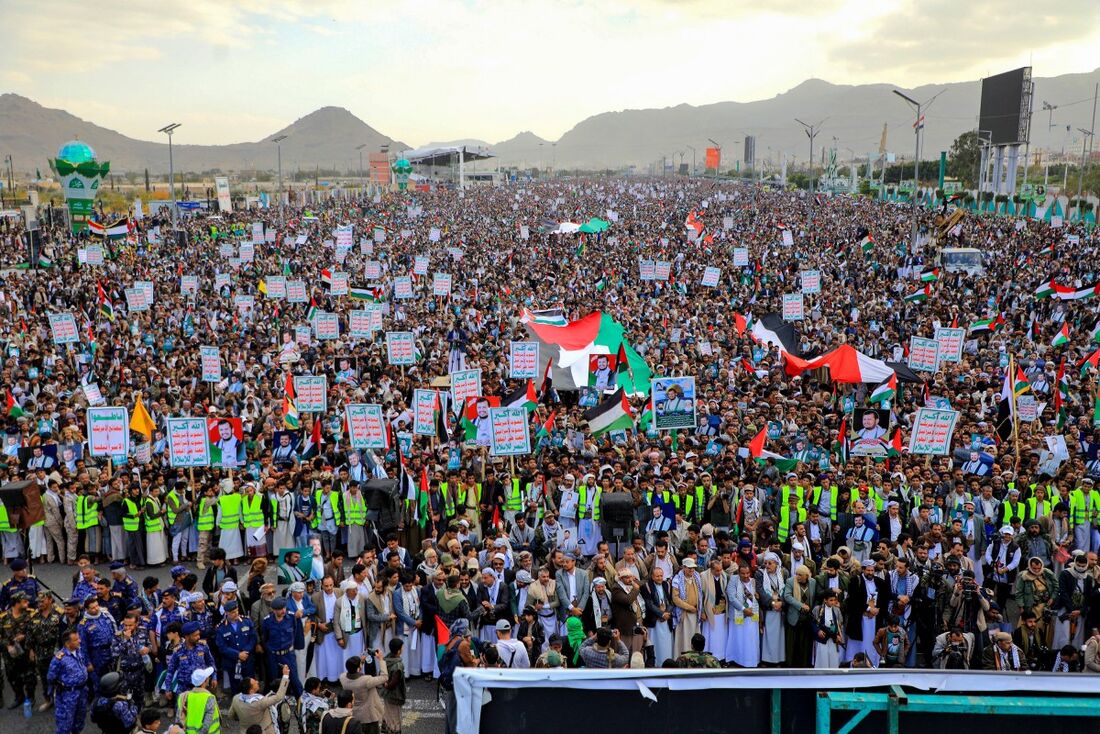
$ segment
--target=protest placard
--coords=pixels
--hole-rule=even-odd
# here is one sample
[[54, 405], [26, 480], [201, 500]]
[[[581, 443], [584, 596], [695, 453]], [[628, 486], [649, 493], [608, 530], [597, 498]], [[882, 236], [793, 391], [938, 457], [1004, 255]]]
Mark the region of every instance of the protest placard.
[[365, 263], [365, 278], [368, 280], [376, 280], [381, 279], [382, 275], [381, 261], [370, 260]]
[[910, 454], [945, 455], [951, 454], [952, 437], [959, 415], [959, 411], [920, 407], [917, 412], [911, 433], [909, 449]]
[[802, 293], [795, 293], [791, 294], [782, 294], [782, 319], [785, 321], [800, 321], [804, 319], [804, 298]]
[[211, 462], [206, 423], [203, 418], [168, 418], [166, 435], [168, 444], [169, 463], [171, 467], [208, 467]]
[[643, 259], [639, 261], [640, 280], [645, 281], [653, 281], [656, 276], [656, 264], [654, 260]]
[[347, 272], [337, 271], [332, 273], [331, 280], [330, 293], [333, 297], [344, 296], [348, 294], [349, 288], [349, 277]]
[[509, 363], [510, 367], [509, 372], [510, 379], [535, 379], [539, 377], [538, 371], [539, 367], [539, 344], [535, 341], [511, 341], [510, 346]]
[[482, 394], [481, 369], [455, 371], [451, 373], [451, 391], [453, 405], [464, 405], [466, 398], [479, 396]]
[[66, 312], [67, 313], [48, 313], [53, 343], [60, 345], [80, 342], [80, 337], [74, 315]]
[[938, 353], [940, 362], [951, 362], [956, 363], [961, 361], [962, 354], [966, 337], [966, 328], [938, 327], [935, 331], [935, 339], [938, 344]]
[[671, 274], [671, 262], [667, 261], [656, 261], [655, 266], [655, 280], [660, 281], [669, 281]]
[[801, 273], [801, 285], [803, 294], [817, 294], [821, 292], [820, 270], [803, 270]]
[[337, 314], [330, 312], [319, 312], [314, 315], [312, 324], [316, 338], [320, 341], [325, 340], [337, 340], [339, 337], [339, 318]]
[[413, 273], [419, 276], [424, 276], [428, 274], [429, 261], [429, 257], [425, 255], [417, 255], [414, 259]]
[[452, 286], [452, 276], [448, 273], [434, 273], [433, 278], [433, 296], [440, 297], [450, 297]]
[[98, 245], [89, 245], [86, 249], [86, 254], [87, 264], [93, 266], [102, 266], [104, 263], [104, 252], [102, 246]]
[[707, 266], [704, 271], [701, 283], [703, 287], [715, 287], [718, 285], [721, 275], [721, 269], [717, 267]]
[[224, 288], [231, 287], [232, 283], [232, 275], [229, 273], [219, 273], [221, 272], [215, 274], [215, 289], [219, 291]]
[[436, 436], [435, 413], [437, 406], [437, 391], [425, 389], [415, 389], [413, 405], [414, 411], [414, 424], [413, 431], [415, 435]]
[[749, 259], [748, 248], [742, 247], [733, 248], [733, 262], [735, 267], [747, 267], [749, 264]]
[[938, 369], [938, 340], [912, 336], [910, 342], [908, 365], [911, 369], [934, 372]]
[[200, 346], [200, 357], [202, 377], [202, 382], [217, 383], [222, 379], [222, 373], [219, 348], [216, 346]]
[[394, 297], [398, 299], [409, 299], [413, 298], [413, 291], [412, 280], [410, 276], [398, 276], [394, 278]]
[[696, 427], [695, 377], [664, 377], [652, 380], [652, 401], [655, 414], [653, 424], [657, 431]]
[[490, 454], [494, 456], [512, 456], [528, 454], [531, 452], [527, 410], [523, 407], [498, 407], [490, 409], [491, 435]]
[[89, 454], [94, 457], [106, 456], [111, 457], [126, 457], [129, 452], [129, 418], [127, 408], [119, 406], [89, 407], [86, 412], [88, 446]]
[[287, 299], [288, 303], [306, 303], [308, 299], [307, 290], [304, 281], [298, 280], [287, 281]]
[[412, 332], [386, 332], [387, 362], [392, 365], [411, 365], [415, 364], [414, 336]]
[[354, 449], [385, 449], [387, 444], [385, 424], [381, 405], [375, 404], [347, 404], [345, 412], [348, 428], [350, 445]]
[[252, 244], [262, 244], [264, 241], [264, 222], [254, 222], [251, 226], [251, 230]]
[[363, 310], [353, 310], [349, 312], [349, 334], [352, 339], [372, 339], [371, 318], [371, 314], [365, 309]]
[[181, 276], [181, 295], [188, 296], [196, 295], [198, 292], [199, 284], [199, 280], [198, 276], [192, 275]]
[[296, 403], [299, 413], [327, 413], [327, 375], [296, 375], [293, 379], [294, 388], [296, 397]]
[[286, 285], [287, 281], [285, 276], [277, 275], [279, 276], [270, 276], [266, 279], [265, 284], [267, 292], [267, 298], [275, 300], [281, 300], [286, 298]]
[[133, 287], [144, 291], [146, 304], [150, 306], [154, 304], [154, 286], [152, 281], [141, 280], [143, 281], [135, 281]]
[[134, 288], [126, 288], [124, 290], [127, 306], [130, 312], [135, 313], [149, 310], [149, 305], [146, 300], [146, 294], [144, 289]]

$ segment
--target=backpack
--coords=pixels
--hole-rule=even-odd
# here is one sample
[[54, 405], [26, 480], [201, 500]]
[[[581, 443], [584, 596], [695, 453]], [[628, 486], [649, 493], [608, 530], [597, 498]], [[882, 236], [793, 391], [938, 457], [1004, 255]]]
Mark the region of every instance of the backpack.
[[445, 650], [439, 662], [439, 684], [444, 688], [449, 690], [453, 688], [453, 679], [454, 671], [458, 666], [459, 657], [458, 648], [458, 644], [453, 647]]
[[112, 707], [113, 701], [103, 697], [99, 697], [93, 706], [90, 718], [92, 722], [96, 724], [104, 734], [128, 734], [128, 730], [113, 712]]

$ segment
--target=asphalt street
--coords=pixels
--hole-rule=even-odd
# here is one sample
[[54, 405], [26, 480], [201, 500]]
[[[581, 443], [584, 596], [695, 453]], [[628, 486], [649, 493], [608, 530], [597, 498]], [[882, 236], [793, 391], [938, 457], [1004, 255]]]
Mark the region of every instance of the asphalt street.
[[[443, 729], [443, 712], [437, 701], [437, 684], [415, 680], [408, 683], [409, 698], [404, 709], [403, 731], [412, 734], [435, 734]], [[52, 709], [44, 713], [35, 712], [29, 720], [23, 718], [21, 707], [10, 711], [6, 706], [12, 702], [13, 693], [6, 681], [3, 692], [5, 707], [0, 712], [0, 734], [9, 734], [16, 732], [23, 734], [53, 734], [55, 730], [54, 715]], [[55, 564], [34, 566], [33, 574], [65, 599], [71, 591], [74, 567]], [[132, 571], [131, 574], [139, 584], [145, 576], [153, 575], [159, 578], [163, 587], [170, 583], [169, 565], [157, 569]], [[235, 722], [230, 720], [223, 712], [222, 731], [228, 734], [236, 734], [240, 730]], [[98, 727], [88, 721], [85, 731], [98, 732]], [[166, 730], [170, 721], [167, 715], [162, 719], [162, 731]], [[247, 570], [247, 566], [238, 566], [238, 573], [243, 577]], [[11, 577], [6, 567], [3, 571], [3, 581]], [[42, 702], [42, 692], [38, 689], [36, 705]], [[103, 574], [107, 574], [107, 567], [96, 567]], [[292, 724], [292, 732], [298, 732], [297, 726]], [[269, 572], [274, 581], [274, 569]]]

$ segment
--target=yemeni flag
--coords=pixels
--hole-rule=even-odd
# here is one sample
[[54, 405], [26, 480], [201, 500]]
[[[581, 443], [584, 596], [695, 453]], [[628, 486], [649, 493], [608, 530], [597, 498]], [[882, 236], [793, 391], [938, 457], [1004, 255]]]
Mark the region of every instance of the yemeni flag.
[[319, 418], [314, 418], [311, 434], [307, 438], [301, 455], [303, 460], [308, 460], [317, 456], [320, 452], [320, 448], [323, 442], [321, 431], [321, 422]]
[[849, 454], [849, 442], [847, 428], [846, 418], [843, 418], [839, 428], [836, 440], [833, 446], [833, 453], [836, 455], [838, 464], [843, 465], [847, 463]]
[[771, 345], [784, 352], [796, 356], [800, 355], [799, 344], [799, 335], [796, 329], [788, 322], [784, 321], [779, 313], [766, 313], [751, 326], [751, 335], [755, 341]]
[[872, 404], [876, 404], [893, 399], [897, 391], [897, 375], [895, 373], [890, 375], [889, 379], [875, 388], [868, 401]]
[[609, 398], [584, 413], [584, 418], [588, 422], [594, 436], [598, 436], [613, 430], [626, 430], [634, 427], [634, 418], [628, 399], [624, 390], [620, 388]]
[[921, 273], [920, 278], [921, 282], [929, 283], [939, 281], [941, 272], [939, 268], [933, 268], [935, 269], [928, 270]]
[[501, 398], [501, 404], [505, 407], [523, 407], [529, 412], [534, 411], [538, 404], [538, 397], [535, 390], [533, 379], [528, 379], [526, 385], [518, 388], [516, 390]]
[[332, 275], [329, 269], [326, 268], [321, 270], [321, 282], [324, 287], [331, 288], [332, 282]]
[[1041, 300], [1053, 296], [1056, 291], [1056, 284], [1053, 278], [1039, 284], [1034, 291], [1033, 294], [1036, 300]]
[[96, 221], [88, 222], [88, 228], [90, 235], [111, 240], [118, 240], [123, 239], [128, 236], [133, 229], [133, 224], [126, 218], [118, 220], [112, 224], [108, 224]]
[[923, 303], [931, 296], [931, 284], [929, 284], [911, 294], [905, 296], [903, 300], [910, 303]]
[[445, 653], [447, 646], [451, 640], [451, 636], [447, 625], [440, 616], [436, 615], [435, 619], [437, 646], [436, 653], [437, 657], [437, 661], [441, 661]]
[[14, 418], [22, 417], [25, 414], [12, 394], [10, 389], [6, 389], [6, 403], [5, 412], [9, 417]]
[[870, 233], [868, 233], [860, 240], [860, 248], [865, 256], [869, 255], [874, 246], [874, 240]]
[[1053, 297], [1059, 300], [1079, 300], [1089, 298], [1100, 292], [1100, 282], [1078, 288], [1062, 286], [1052, 282], [1054, 289]]
[[101, 284], [97, 282], [97, 289], [99, 304], [99, 314], [111, 321], [113, 321], [115, 317], [113, 305], [110, 298], [106, 294]]
[[1078, 362], [1077, 367], [1079, 368], [1081, 377], [1085, 376], [1089, 367], [1096, 369], [1100, 366], [1100, 346], [1098, 348]]
[[1062, 327], [1052, 340], [1051, 345], [1053, 347], [1059, 347], [1068, 343], [1070, 339], [1069, 332], [1069, 328], [1067, 323], [1063, 323]]
[[291, 430], [298, 430], [300, 427], [300, 422], [298, 410], [296, 406], [296, 397], [294, 389], [293, 374], [288, 374], [285, 382], [283, 402], [283, 424], [286, 429]]
[[540, 367], [544, 372], [549, 370], [554, 387], [559, 390], [577, 390], [588, 385], [589, 356], [595, 354], [614, 354], [621, 349], [626, 353], [629, 374], [620, 376], [620, 384], [629, 395], [645, 395], [649, 393], [652, 373], [646, 361], [626, 341], [624, 327], [606, 313], [595, 312], [564, 326], [557, 326], [533, 320], [524, 324], [528, 334], [539, 343]]

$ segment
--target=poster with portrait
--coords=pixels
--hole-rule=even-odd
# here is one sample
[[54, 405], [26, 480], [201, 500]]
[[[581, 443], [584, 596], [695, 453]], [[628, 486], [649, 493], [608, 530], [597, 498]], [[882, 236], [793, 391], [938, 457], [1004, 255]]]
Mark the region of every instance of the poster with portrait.
[[294, 464], [301, 442], [301, 437], [298, 431], [274, 431], [272, 445], [272, 459], [275, 464], [282, 465]]
[[850, 455], [855, 456], [885, 456], [887, 452], [888, 431], [890, 410], [869, 408], [856, 408], [854, 412], [854, 434], [851, 442]]
[[358, 386], [359, 382], [359, 377], [356, 358], [349, 355], [343, 355], [337, 358], [335, 381], [336, 384], [342, 384], [354, 387]]
[[58, 444], [41, 444], [31, 447], [19, 447], [18, 456], [20, 468], [24, 471], [35, 471], [42, 470], [49, 472], [58, 467]]
[[666, 377], [654, 379], [652, 383], [652, 399], [654, 410], [654, 426], [657, 431], [666, 430], [693, 428], [696, 424], [695, 377]]
[[243, 465], [245, 458], [245, 444], [241, 419], [232, 417], [212, 417], [207, 419], [207, 436], [210, 446], [210, 458], [211, 466], [222, 468], [235, 468]]
[[491, 408], [500, 407], [500, 398], [496, 396], [476, 396], [466, 398], [463, 409], [463, 416], [465, 420], [465, 444], [483, 447], [489, 447], [492, 441]]
[[78, 470], [77, 462], [82, 461], [84, 457], [84, 447], [83, 443], [77, 442], [72, 443], [64, 443], [59, 445], [59, 463], [61, 468], [71, 475]]
[[588, 357], [589, 368], [588, 373], [588, 385], [600, 392], [617, 389], [617, 367], [618, 359], [616, 354], [593, 354]]

